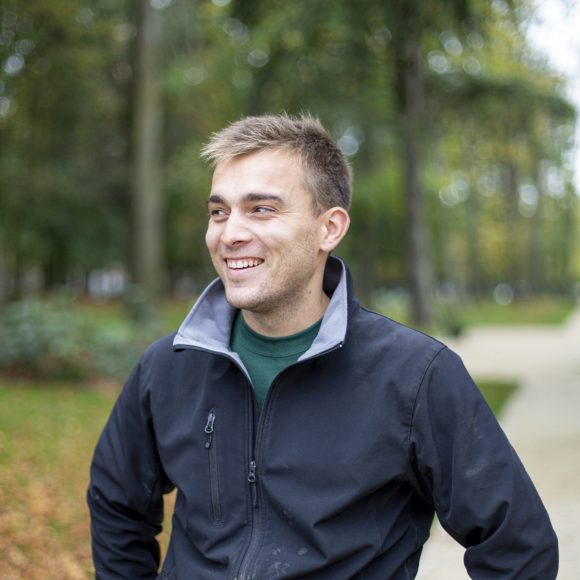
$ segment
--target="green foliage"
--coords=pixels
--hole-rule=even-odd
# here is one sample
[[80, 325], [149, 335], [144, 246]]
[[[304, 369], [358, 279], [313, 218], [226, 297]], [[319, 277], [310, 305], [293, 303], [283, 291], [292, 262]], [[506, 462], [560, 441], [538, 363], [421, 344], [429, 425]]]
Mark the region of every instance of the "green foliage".
[[0, 317], [0, 369], [9, 374], [42, 379], [83, 379], [99, 377], [124, 377], [134, 365], [147, 340], [147, 334], [132, 332], [127, 324], [104, 324], [99, 320], [81, 316], [67, 297], [49, 302], [31, 298], [5, 306]]
[[[526, 283], [533, 293], [562, 292], [580, 275], [577, 217], [579, 206], [567, 160], [573, 143], [575, 114], [564, 96], [564, 83], [531, 48], [522, 31], [534, 6], [530, 0], [499, 2], [472, 0], [381, 2], [377, 0], [297, 2], [242, 0], [227, 3], [175, 0], [158, 12], [162, 22], [160, 83], [164, 121], [162, 140], [164, 192], [163, 222], [168, 286], [173, 290], [187, 277], [199, 288], [212, 275], [203, 240], [210, 172], [198, 159], [199, 148], [210, 133], [246, 113], [312, 110], [347, 150], [356, 173], [352, 229], [339, 252], [348, 258], [366, 300], [378, 288], [404, 285], [408, 277], [405, 174], [399, 137], [401, 96], [396, 63], [407, 37], [417, 38], [425, 92], [420, 132], [420, 181], [423, 185], [430, 255], [437, 284], [453, 285], [465, 296], [483, 296], [499, 282]], [[0, 159], [0, 269], [4, 282], [0, 294], [16, 296], [30, 292], [31, 275], [47, 291], [68, 283], [85, 292], [90, 272], [114, 264], [128, 264], [132, 226], [128, 216], [134, 80], [135, 1], [5, 0], [0, 4], [0, 139], [4, 147]]]

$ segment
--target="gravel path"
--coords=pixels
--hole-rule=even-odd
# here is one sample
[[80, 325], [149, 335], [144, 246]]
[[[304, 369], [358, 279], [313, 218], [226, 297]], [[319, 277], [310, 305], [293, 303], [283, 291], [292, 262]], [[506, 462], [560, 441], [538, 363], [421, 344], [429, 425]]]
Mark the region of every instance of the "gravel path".
[[[501, 423], [537, 488], [547, 508], [560, 541], [560, 567], [559, 580], [578, 580], [580, 576], [580, 308], [577, 308], [565, 324], [559, 327], [485, 327], [470, 330], [460, 339], [445, 342], [460, 355], [473, 376], [494, 378], [515, 377], [520, 381], [521, 387], [508, 403], [501, 417]], [[458, 580], [469, 579], [463, 564], [463, 548], [455, 542], [438, 526], [426, 546], [417, 578], [421, 580]]]

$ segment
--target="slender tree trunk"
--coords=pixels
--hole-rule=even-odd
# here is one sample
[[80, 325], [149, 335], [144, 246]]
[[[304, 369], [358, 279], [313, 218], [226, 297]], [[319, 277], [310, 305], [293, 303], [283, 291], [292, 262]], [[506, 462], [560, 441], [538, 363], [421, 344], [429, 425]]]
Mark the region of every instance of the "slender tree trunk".
[[[465, 204], [465, 218], [468, 259], [467, 270], [465, 278], [465, 288], [468, 298], [479, 297], [483, 295], [482, 278], [482, 271], [480, 255], [480, 240], [479, 225], [481, 220], [480, 209], [480, 201], [471, 171], [468, 172], [469, 188], [469, 195]], [[463, 146], [462, 162], [464, 167], [469, 168], [477, 166], [477, 151], [470, 143]], [[465, 119], [466, 124], [469, 120]], [[465, 300], [465, 291], [463, 297]]]
[[479, 199], [474, 187], [470, 187], [471, 191], [466, 204], [466, 214], [468, 254], [469, 258], [468, 273], [467, 277], [469, 290], [471, 296], [479, 297], [483, 294], [480, 255], [480, 247], [479, 224], [481, 219]]
[[23, 296], [23, 288], [24, 268], [21, 250], [19, 242], [17, 242], [14, 251], [11, 267], [11, 282], [8, 297], [12, 300], [20, 300]]
[[542, 270], [542, 238], [543, 216], [544, 196], [545, 192], [544, 183], [544, 179], [539, 162], [537, 162], [534, 169], [535, 175], [535, 184], [538, 194], [538, 198], [534, 216], [531, 222], [531, 226], [529, 250], [530, 283], [532, 293], [538, 293], [543, 289]]
[[577, 230], [576, 223], [576, 219], [575, 204], [577, 203], [574, 191], [567, 187], [566, 197], [568, 198], [568, 206], [563, 213], [562, 233], [558, 240], [559, 242], [559, 249], [558, 254], [560, 258], [559, 287], [563, 293], [567, 293], [572, 286], [571, 263], [572, 252], [571, 250], [574, 244], [574, 237]]
[[357, 279], [358, 283], [358, 289], [362, 302], [370, 305], [373, 292], [377, 287], [377, 271], [376, 267], [379, 235], [377, 231], [377, 225], [374, 220], [368, 223], [362, 236], [364, 250], [360, 252], [358, 260], [359, 264]]
[[507, 163], [505, 175], [506, 215], [506, 247], [507, 265], [506, 277], [514, 290], [521, 276], [521, 255], [518, 250], [519, 233], [518, 222], [519, 186], [519, 179], [517, 166], [511, 158]]
[[147, 0], [136, 0], [137, 22], [137, 41], [134, 76], [134, 110], [132, 140], [132, 227], [132, 273], [134, 282], [150, 297], [157, 295], [163, 287], [162, 210], [160, 137], [161, 131], [161, 116], [158, 86], [158, 15]]
[[438, 272], [440, 279], [442, 278], [446, 284], [451, 284], [456, 287], [459, 281], [455, 269], [450, 248], [449, 232], [451, 231], [446, 213], [446, 209], [439, 204], [436, 211], [438, 235], [440, 241], [438, 246], [435, 251], [440, 258], [440, 272]]
[[432, 271], [427, 249], [428, 245], [428, 236], [425, 224], [423, 192], [420, 180], [420, 159], [421, 123], [423, 114], [423, 81], [421, 71], [421, 52], [419, 34], [411, 31], [403, 41], [397, 63], [397, 75], [403, 160], [406, 186], [409, 284], [412, 300], [414, 323], [420, 325], [428, 325], [432, 319]]

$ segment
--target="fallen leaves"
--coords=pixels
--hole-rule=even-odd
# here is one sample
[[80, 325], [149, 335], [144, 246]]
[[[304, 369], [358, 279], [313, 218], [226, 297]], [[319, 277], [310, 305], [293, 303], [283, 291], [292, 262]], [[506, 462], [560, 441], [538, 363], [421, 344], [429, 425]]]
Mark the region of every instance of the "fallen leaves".
[[[116, 392], [59, 386], [5, 385], [0, 386], [0, 539], [0, 580], [85, 580], [94, 577], [90, 545], [89, 516], [85, 498], [88, 484], [89, 468], [94, 447], [115, 399]], [[174, 499], [171, 495], [166, 503], [167, 519], [171, 514]], [[168, 530], [160, 538], [163, 554], [168, 542]]]

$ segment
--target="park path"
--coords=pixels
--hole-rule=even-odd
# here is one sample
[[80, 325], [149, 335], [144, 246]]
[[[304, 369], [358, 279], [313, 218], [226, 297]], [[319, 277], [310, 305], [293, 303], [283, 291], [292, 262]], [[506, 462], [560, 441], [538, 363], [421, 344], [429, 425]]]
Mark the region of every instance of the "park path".
[[[478, 377], [502, 378], [506, 377], [519, 379], [521, 387], [509, 401], [500, 419], [502, 425], [535, 484], [549, 513], [560, 542], [560, 565], [559, 580], [578, 580], [580, 576], [580, 310], [579, 306], [562, 326], [483, 327], [471, 329], [461, 338], [445, 342], [460, 355], [472, 375]], [[454, 542], [441, 528], [437, 527], [426, 545], [417, 580], [460, 580], [469, 579], [463, 564], [463, 548]]]

